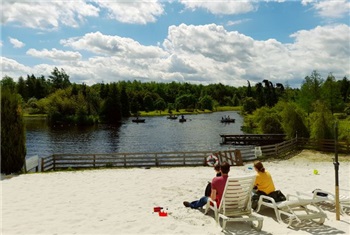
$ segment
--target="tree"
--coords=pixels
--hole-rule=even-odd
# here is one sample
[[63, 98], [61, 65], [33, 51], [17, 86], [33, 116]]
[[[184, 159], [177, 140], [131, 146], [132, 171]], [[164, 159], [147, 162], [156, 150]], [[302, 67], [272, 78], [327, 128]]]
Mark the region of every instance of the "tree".
[[25, 138], [25, 130], [22, 113], [19, 100], [19, 97], [8, 89], [2, 89], [1, 100], [1, 173], [7, 174], [20, 172], [24, 164], [25, 160], [26, 153]]
[[120, 98], [122, 109], [122, 116], [125, 117], [129, 117], [130, 115], [130, 107], [128, 95], [126, 91], [126, 87], [125, 84], [122, 84], [121, 87], [121, 100]]
[[64, 89], [70, 86], [71, 84], [69, 80], [69, 75], [66, 74], [63, 68], [60, 72], [56, 66], [53, 71], [52, 71], [50, 76], [49, 77], [52, 84], [53, 89], [55, 90], [60, 89]]
[[104, 120], [109, 123], [116, 123], [120, 122], [122, 118], [121, 107], [119, 92], [116, 83], [112, 83], [110, 86], [110, 91], [108, 97], [107, 97], [103, 106], [101, 115]]
[[296, 103], [280, 101], [276, 106], [276, 109], [279, 110], [279, 114], [281, 117], [281, 124], [283, 128], [284, 132], [289, 138], [293, 138], [297, 136], [300, 137], [309, 137], [309, 132], [307, 128], [306, 121], [307, 123], [306, 117], [306, 113], [296, 105]]
[[158, 98], [155, 102], [154, 106], [155, 106], [156, 109], [160, 111], [164, 111], [165, 107], [166, 109], [166, 104], [163, 98]]
[[242, 108], [243, 112], [245, 112], [249, 114], [253, 113], [254, 110], [256, 110], [258, 105], [255, 99], [251, 97], [247, 97], [243, 100], [242, 104]]
[[329, 74], [329, 75], [326, 80], [322, 85], [321, 89], [322, 93], [321, 95], [322, 99], [328, 107], [328, 108], [331, 112], [333, 114], [336, 112], [342, 112], [344, 109], [344, 104], [341, 93], [340, 88], [339, 88], [335, 78], [332, 74]]
[[333, 139], [334, 135], [333, 130], [334, 118], [331, 112], [323, 102], [319, 101], [318, 101], [314, 103], [314, 109], [315, 111], [310, 115], [310, 119], [311, 125], [310, 124], [311, 133], [310, 137], [316, 139]]
[[199, 101], [199, 104], [202, 110], [203, 109], [207, 109], [212, 111], [213, 109], [214, 102], [213, 101], [212, 97], [208, 95], [203, 96]]
[[6, 89], [12, 92], [15, 92], [16, 91], [15, 87], [16, 89], [16, 83], [14, 81], [11, 77], [5, 76], [1, 81], [1, 89]]
[[301, 107], [309, 114], [313, 112], [313, 103], [320, 99], [321, 97], [321, 86], [323, 82], [323, 80], [321, 77], [317, 72], [318, 71], [313, 71], [311, 75], [305, 77], [305, 80], [302, 85], [301, 88], [298, 102]]

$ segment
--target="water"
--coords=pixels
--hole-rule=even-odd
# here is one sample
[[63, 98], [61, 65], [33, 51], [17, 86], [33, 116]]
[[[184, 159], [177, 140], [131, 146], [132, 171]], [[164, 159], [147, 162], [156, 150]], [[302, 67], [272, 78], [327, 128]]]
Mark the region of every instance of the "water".
[[[220, 145], [221, 139], [220, 134], [243, 134], [240, 129], [244, 119], [235, 111], [228, 112], [217, 112], [208, 114], [190, 115], [185, 115], [187, 122], [181, 123], [177, 120], [172, 120], [168, 119], [164, 116], [154, 117], [145, 117], [145, 123], [132, 123], [131, 118], [123, 120], [121, 125], [114, 126], [105, 124], [101, 124], [91, 127], [79, 127], [75, 126], [63, 127], [59, 126], [53, 127], [49, 127], [44, 119], [36, 118], [26, 118], [26, 137], [27, 157], [35, 155], [42, 157], [48, 156], [55, 153], [77, 153], [81, 154], [102, 153], [129, 152], [158, 152], [181, 151], [215, 151], [228, 149], [230, 147], [225, 145]], [[226, 115], [236, 119], [235, 123], [224, 124], [220, 122], [221, 118]]]

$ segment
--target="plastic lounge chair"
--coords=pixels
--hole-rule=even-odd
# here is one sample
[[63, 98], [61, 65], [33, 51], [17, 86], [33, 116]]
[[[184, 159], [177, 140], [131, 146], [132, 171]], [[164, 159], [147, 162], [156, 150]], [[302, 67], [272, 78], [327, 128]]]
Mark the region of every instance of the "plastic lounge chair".
[[[331, 192], [320, 189], [316, 189], [311, 193], [309, 194], [302, 192], [297, 191], [297, 195], [300, 197], [305, 197], [309, 198], [316, 199], [320, 200], [320, 202], [327, 202], [335, 205], [335, 195], [332, 193]], [[339, 195], [339, 199], [340, 211], [341, 214], [345, 214], [344, 209], [345, 208], [350, 208], [350, 197], [348, 196], [343, 195]]]
[[[251, 208], [251, 198], [253, 186], [255, 179], [256, 175], [251, 175], [251, 176], [228, 178], [219, 207], [218, 208], [217, 203], [209, 198], [208, 202], [205, 209], [205, 214], [207, 214], [210, 208], [214, 211], [215, 217], [216, 222], [219, 223], [220, 217], [223, 221], [222, 226], [222, 230], [225, 230], [227, 222], [235, 221], [236, 222], [245, 221], [249, 221], [252, 227], [259, 231], [261, 230], [263, 223], [263, 218], [256, 216], [252, 214], [253, 212]], [[257, 224], [253, 223], [257, 220]]]
[[[262, 205], [274, 209], [278, 223], [283, 223], [282, 216], [283, 215], [288, 217], [288, 227], [292, 225], [293, 221], [300, 223], [304, 220], [312, 220], [322, 225], [327, 217], [327, 216], [322, 210], [322, 209], [317, 206], [316, 203], [322, 201], [319, 199], [303, 199], [297, 196], [287, 195], [287, 200], [280, 202], [276, 202], [272, 197], [261, 195], [258, 202], [258, 206], [256, 211], [259, 212]], [[291, 201], [290, 198], [294, 198]]]

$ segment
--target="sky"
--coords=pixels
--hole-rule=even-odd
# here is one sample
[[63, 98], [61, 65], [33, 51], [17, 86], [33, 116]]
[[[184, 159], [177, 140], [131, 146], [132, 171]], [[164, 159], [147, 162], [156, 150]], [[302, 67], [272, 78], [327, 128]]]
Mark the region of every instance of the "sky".
[[207, 85], [219, 83], [236, 87], [247, 86], [248, 81], [253, 85], [265, 79], [291, 87], [299, 88], [306, 77], [316, 70], [325, 80], [331, 73], [338, 81], [350, 75], [350, 0], [303, 0], [299, 1], [267, 0], [160, 0], [5, 0], [1, 0], [1, 77], [11, 76], [16, 82], [21, 75], [24, 79], [29, 75], [48, 77], [55, 67], [62, 69], [69, 75], [72, 83], [92, 85], [98, 83], [108, 83], [122, 81], [160, 82], [165, 83], [175, 82]]

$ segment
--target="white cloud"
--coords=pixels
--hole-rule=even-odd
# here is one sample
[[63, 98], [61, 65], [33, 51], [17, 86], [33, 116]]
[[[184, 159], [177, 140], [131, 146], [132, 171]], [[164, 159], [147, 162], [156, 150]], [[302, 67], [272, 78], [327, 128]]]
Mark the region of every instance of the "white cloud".
[[0, 41], [0, 47], [4, 46], [3, 45], [3, 43], [1, 39]]
[[39, 58], [46, 59], [50, 59], [54, 61], [66, 61], [66, 62], [70, 61], [74, 61], [78, 60], [82, 58], [81, 54], [79, 52], [65, 51], [58, 50], [54, 48], [51, 50], [44, 49], [40, 51], [39, 51], [35, 49], [30, 49], [25, 53], [28, 55]]
[[32, 69], [32, 68], [19, 63], [15, 60], [4, 57], [0, 57], [1, 63], [1, 67], [2, 77], [5, 76], [5, 75], [13, 78], [16, 79], [20, 76], [25, 76], [25, 75], [33, 73], [35, 71], [35, 73], [37, 72], [36, 70]]
[[140, 24], [145, 24], [151, 22], [155, 22], [158, 16], [163, 15], [164, 11], [162, 4], [157, 0], [134, 0], [114, 2], [112, 1], [102, 1], [96, 0], [96, 2], [101, 8], [105, 8], [108, 10], [110, 18], [115, 19], [121, 22], [127, 23]]
[[301, 4], [306, 5], [311, 4], [321, 17], [330, 18], [336, 18], [349, 17], [350, 11], [350, 2], [347, 0], [322, 0], [318, 1], [308, 0], [303, 0]]
[[91, 4], [87, 4], [84, 0], [66, 1], [49, 1], [31, 0], [11, 1], [7, 0], [2, 3], [2, 14], [1, 23], [6, 24], [11, 23], [18, 24], [25, 27], [46, 30], [50, 30], [55, 29], [62, 25], [74, 27], [78, 27], [79, 23], [83, 22], [85, 17], [90, 16], [98, 17], [99, 9]]
[[[67, 47], [71, 47], [73, 51], [64, 52], [53, 49], [38, 51], [33, 49], [27, 52], [33, 56], [59, 60], [60, 64], [55, 66], [64, 69], [74, 82], [83, 82], [89, 85], [103, 81], [107, 83], [122, 80], [133, 80], [165, 82], [175, 81], [207, 84], [214, 83], [220, 83], [235, 86], [247, 86], [247, 79], [253, 84], [267, 78], [274, 83], [288, 84], [293, 87], [299, 87], [305, 76], [316, 70], [325, 78], [331, 71], [336, 78], [350, 75], [349, 59], [350, 55], [350, 27], [345, 25], [320, 26], [310, 30], [301, 30], [291, 35], [295, 42], [286, 45], [274, 39], [259, 41], [235, 31], [227, 31], [224, 27], [213, 24], [196, 26], [183, 24], [169, 27], [167, 37], [160, 46], [145, 46], [129, 38], [124, 38], [117, 36], [105, 35], [99, 32], [86, 34], [81, 37], [65, 39], [61, 43]], [[6, 65], [7, 70], [17, 74], [15, 78], [31, 73], [48, 76], [55, 65], [42, 64], [29, 68], [7, 58]], [[77, 51], [85, 50], [96, 55], [86, 60], [82, 59]]]
[[191, 0], [179, 0], [185, 7], [192, 10], [199, 9], [203, 9], [208, 11], [212, 13], [213, 14], [220, 14], [227, 15], [240, 14], [249, 12], [254, 11], [257, 9], [257, 5], [255, 1], [244, 0], [242, 1], [231, 0], [223, 1], [213, 1]]
[[9, 37], [9, 40], [11, 44], [12, 44], [14, 48], [21, 48], [25, 46], [25, 44], [17, 39]]
[[70, 39], [62, 40], [59, 42], [66, 47], [70, 47], [76, 50], [85, 50], [97, 54], [107, 56], [118, 56], [126, 59], [149, 58], [156, 58], [166, 56], [165, 52], [160, 48], [156, 46], [144, 46], [134, 40], [129, 38], [125, 38], [117, 36], [105, 35], [99, 32], [85, 34], [83, 37], [68, 38]]
[[229, 21], [225, 24], [228, 26], [238, 25], [249, 21], [250, 21], [250, 19], [241, 19], [243, 20]]

